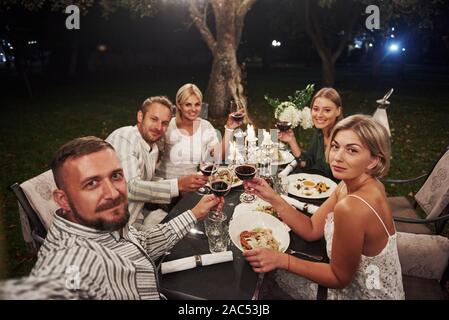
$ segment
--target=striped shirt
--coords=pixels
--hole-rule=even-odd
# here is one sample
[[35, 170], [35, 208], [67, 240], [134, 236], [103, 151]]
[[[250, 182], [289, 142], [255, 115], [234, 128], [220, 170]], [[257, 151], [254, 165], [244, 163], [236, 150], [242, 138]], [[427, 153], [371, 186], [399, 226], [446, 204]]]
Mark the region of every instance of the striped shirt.
[[106, 139], [114, 148], [120, 160], [123, 167], [125, 177], [128, 185], [129, 211], [131, 215], [130, 220], [130, 224], [140, 230], [142, 229], [144, 217], [143, 208], [146, 202], [155, 203], [171, 203], [171, 198], [179, 196], [178, 184], [176, 179], [155, 181], [153, 177], [159, 152], [156, 144], [149, 145], [142, 137], [137, 126], [126, 126], [118, 129], [111, 133]]
[[60, 210], [55, 215], [55, 219], [39, 252], [37, 261], [29, 277], [6, 281], [0, 285], [0, 298], [13, 299], [160, 299], [157, 275], [153, 261], [160, 257], [180, 240], [197, 221], [190, 209], [167, 223], [154, 226], [150, 231], [138, 231], [132, 227], [125, 227], [119, 232], [100, 231], [66, 220]]

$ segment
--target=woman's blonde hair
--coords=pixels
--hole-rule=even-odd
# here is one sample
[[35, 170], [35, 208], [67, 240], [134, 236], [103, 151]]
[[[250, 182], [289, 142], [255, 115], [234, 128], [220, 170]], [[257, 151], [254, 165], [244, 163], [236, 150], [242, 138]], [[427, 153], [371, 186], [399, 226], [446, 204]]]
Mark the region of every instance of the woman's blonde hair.
[[372, 156], [379, 157], [380, 160], [376, 166], [370, 170], [369, 174], [374, 177], [382, 177], [387, 174], [390, 166], [390, 158], [391, 152], [390, 139], [387, 131], [385, 127], [370, 116], [366, 115], [358, 114], [347, 117], [336, 124], [330, 135], [330, 141], [332, 142], [339, 131], [346, 130], [351, 130], [358, 136], [361, 141], [369, 150]]
[[176, 118], [179, 119], [181, 118], [180, 105], [184, 104], [189, 97], [193, 95], [197, 96], [199, 99], [201, 103], [203, 99], [203, 95], [201, 91], [195, 84], [187, 83], [182, 86], [178, 91], [175, 99], [177, 112], [176, 113]]
[[341, 120], [343, 119], [343, 110], [342, 101], [340, 96], [338, 92], [333, 88], [327, 87], [323, 87], [325, 88], [320, 89], [313, 97], [310, 104], [310, 109], [312, 109], [314, 103], [317, 98], [324, 98], [328, 99], [334, 103], [341, 111], [339, 116], [336, 120], [336, 123]]

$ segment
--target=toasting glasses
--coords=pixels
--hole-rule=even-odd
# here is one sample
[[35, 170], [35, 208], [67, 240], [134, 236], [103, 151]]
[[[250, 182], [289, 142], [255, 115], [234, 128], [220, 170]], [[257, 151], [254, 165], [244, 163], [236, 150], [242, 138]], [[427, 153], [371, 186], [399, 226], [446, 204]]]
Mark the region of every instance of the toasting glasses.
[[[221, 168], [216, 170], [212, 174], [209, 179], [210, 187], [211, 192], [217, 196], [222, 197], [226, 196], [230, 192], [232, 184], [233, 179], [233, 175], [232, 171], [227, 168]], [[221, 214], [221, 209], [216, 213]]]
[[[256, 175], [257, 169], [255, 165], [249, 164], [240, 164], [240, 165], [235, 166], [234, 171], [238, 178], [243, 181], [253, 179]], [[255, 199], [255, 195], [248, 193], [248, 192], [252, 191], [245, 186], [245, 192], [241, 194], [240, 199], [241, 202], [246, 203], [252, 203]]]
[[[199, 170], [201, 171], [204, 176], [208, 176], [209, 177], [216, 172], [218, 168], [216, 164], [209, 162], [201, 162], [199, 166]], [[197, 192], [200, 195], [205, 195], [210, 193], [210, 188], [207, 186], [203, 186], [198, 189]]]

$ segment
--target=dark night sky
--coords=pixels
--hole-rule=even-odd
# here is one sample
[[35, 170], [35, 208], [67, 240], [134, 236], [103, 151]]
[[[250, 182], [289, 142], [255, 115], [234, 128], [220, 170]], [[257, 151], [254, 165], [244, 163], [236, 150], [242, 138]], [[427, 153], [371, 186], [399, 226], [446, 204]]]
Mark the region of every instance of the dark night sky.
[[[197, 61], [202, 61], [206, 66], [210, 61], [211, 57], [208, 49], [194, 26], [189, 24], [188, 13], [185, 6], [172, 6], [168, 9], [162, 10], [153, 18], [133, 18], [127, 10], [121, 10], [113, 15], [107, 20], [102, 18], [99, 11], [92, 8], [87, 15], [81, 17], [81, 30], [73, 31], [65, 29], [66, 14], [51, 12], [47, 9], [32, 13], [22, 10], [15, 10], [0, 13], [0, 38], [7, 37], [12, 41], [23, 40], [38, 40], [40, 48], [59, 56], [59, 63], [66, 64], [75, 41], [78, 41], [81, 63], [81, 67], [88, 59], [89, 55], [96, 50], [97, 44], [107, 44], [109, 54], [123, 55], [131, 52], [134, 60], [139, 55], [149, 55], [152, 60], [175, 65], [187, 61], [194, 55]], [[310, 62], [319, 63], [319, 59], [310, 41], [303, 32], [299, 32], [300, 36], [295, 38], [283, 30], [276, 30], [267, 22], [270, 18], [267, 7], [271, 3], [260, 0], [254, 6], [247, 16], [242, 42], [239, 49], [239, 58], [256, 55], [262, 56], [269, 51], [285, 61]], [[445, 44], [441, 39], [441, 33], [444, 29], [440, 22], [448, 20], [444, 17], [438, 23], [436, 30], [418, 44], [426, 47], [427, 52], [432, 58], [427, 60], [439, 63], [447, 57], [448, 41], [447, 36]], [[269, 45], [273, 39], [282, 40], [283, 46], [274, 51]], [[415, 56], [416, 62], [423, 57]], [[5, 26], [9, 26], [9, 33]]]

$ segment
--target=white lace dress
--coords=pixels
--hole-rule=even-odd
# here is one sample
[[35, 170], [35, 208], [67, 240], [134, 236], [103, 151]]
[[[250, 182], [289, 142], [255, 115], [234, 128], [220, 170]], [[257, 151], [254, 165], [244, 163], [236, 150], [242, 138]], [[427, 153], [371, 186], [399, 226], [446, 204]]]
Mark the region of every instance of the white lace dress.
[[[390, 236], [386, 227], [375, 210], [366, 201], [359, 197], [354, 195], [349, 195], [359, 199], [369, 206], [379, 219], [388, 235], [388, 241], [385, 247], [378, 255], [371, 257], [362, 255], [360, 263], [352, 281], [344, 289], [328, 289], [328, 294], [327, 299], [347, 299], [356, 300], [367, 299], [371, 300], [378, 299], [390, 299], [401, 300], [405, 298], [402, 281], [401, 268], [397, 248], [396, 233]], [[316, 299], [317, 295], [317, 284], [304, 278], [283, 270], [278, 270], [275, 275], [275, 278], [281, 288], [282, 288], [292, 297], [296, 299]], [[324, 234], [326, 242], [327, 256], [332, 257], [332, 244], [334, 225], [333, 213], [329, 213], [326, 219]]]

